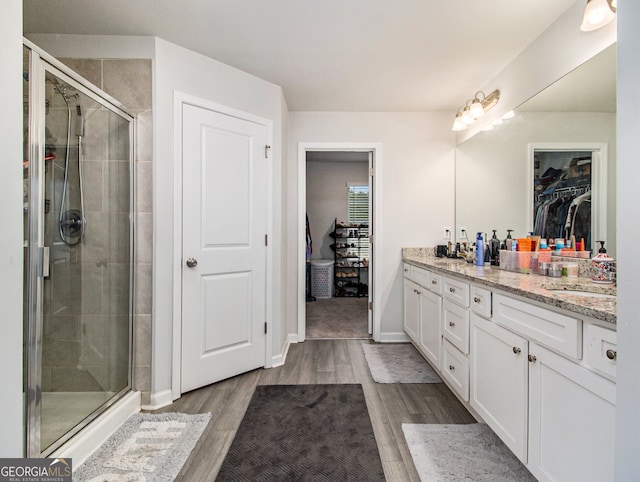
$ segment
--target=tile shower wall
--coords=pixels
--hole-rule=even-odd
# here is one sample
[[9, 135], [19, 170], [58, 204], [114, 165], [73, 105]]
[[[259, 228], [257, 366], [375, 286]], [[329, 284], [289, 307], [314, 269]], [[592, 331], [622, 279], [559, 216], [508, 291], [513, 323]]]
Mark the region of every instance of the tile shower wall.
[[[149, 404], [151, 364], [151, 282], [152, 240], [152, 71], [151, 59], [59, 59], [66, 65], [122, 103], [125, 109], [136, 118], [135, 174], [136, 186], [135, 240], [134, 351], [134, 388], [142, 393], [142, 404]], [[96, 219], [103, 209], [103, 203], [125, 199], [128, 193], [128, 182], [126, 163], [119, 159], [109, 159], [110, 146], [103, 145], [85, 152], [85, 198], [88, 226], [100, 226]], [[83, 246], [82, 257], [88, 261], [84, 269], [105, 269], [122, 270], [121, 276], [126, 276], [126, 260], [119, 255], [106, 249], [108, 245], [121, 244], [123, 240], [114, 239], [111, 244], [108, 239], [124, 235], [127, 221], [124, 207], [111, 206], [112, 218], [101, 226], [108, 226], [107, 232], [87, 231], [87, 243]], [[54, 336], [61, 340], [59, 352], [43, 357], [43, 386], [58, 386], [52, 382], [56, 372], [62, 372], [76, 365], [77, 359], [72, 359], [72, 353], [80, 353], [79, 336], [74, 338], [71, 327], [75, 325], [60, 320], [52, 325], [54, 333], [44, 336]], [[96, 294], [95, 302], [99, 299], [104, 301], [111, 297], [127, 296], [118, 291], [116, 286], [101, 288], [102, 298]], [[91, 380], [86, 380], [87, 387], [66, 387], [77, 390], [90, 389]], [[119, 321], [126, 324], [126, 316], [121, 316]], [[93, 279], [87, 272], [83, 279]], [[98, 320], [90, 326], [101, 326]], [[122, 360], [126, 360], [126, 353], [122, 353]], [[76, 321], [74, 330], [79, 330]], [[86, 134], [91, 135], [88, 127]]]

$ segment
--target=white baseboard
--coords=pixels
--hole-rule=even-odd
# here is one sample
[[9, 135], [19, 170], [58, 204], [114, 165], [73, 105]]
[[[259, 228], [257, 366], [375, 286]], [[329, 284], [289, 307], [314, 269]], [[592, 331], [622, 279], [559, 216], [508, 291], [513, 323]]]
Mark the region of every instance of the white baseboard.
[[150, 397], [150, 404], [141, 407], [142, 409], [147, 410], [156, 410], [171, 404], [173, 402], [172, 389], [167, 389], [156, 393], [151, 392]]
[[384, 343], [403, 343], [411, 341], [408, 335], [404, 332], [382, 332], [380, 336], [379, 342]]
[[285, 363], [289, 348], [292, 343], [298, 343], [298, 338], [297, 334], [288, 334], [282, 353], [272, 357], [272, 361], [271, 368], [276, 367], [284, 365]]
[[48, 457], [55, 458], [72, 458], [74, 470], [79, 466], [113, 434], [131, 415], [140, 411], [141, 397], [139, 392], [130, 392], [118, 401], [103, 414], [92, 422], [69, 441]]

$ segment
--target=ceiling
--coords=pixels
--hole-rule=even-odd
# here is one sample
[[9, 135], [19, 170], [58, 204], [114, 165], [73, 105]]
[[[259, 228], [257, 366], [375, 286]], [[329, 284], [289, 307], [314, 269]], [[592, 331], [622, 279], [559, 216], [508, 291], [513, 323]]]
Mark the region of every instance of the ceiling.
[[[24, 32], [99, 35], [153, 35], [218, 60], [281, 86], [290, 111], [454, 111], [499, 72], [577, 0], [297, 0], [24, 0]], [[578, 30], [581, 19], [575, 19]]]

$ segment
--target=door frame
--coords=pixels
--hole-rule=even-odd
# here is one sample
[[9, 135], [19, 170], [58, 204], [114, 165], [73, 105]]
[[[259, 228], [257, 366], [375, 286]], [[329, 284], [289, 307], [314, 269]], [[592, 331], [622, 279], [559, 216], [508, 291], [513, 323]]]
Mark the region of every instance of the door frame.
[[[263, 125], [268, 129], [267, 141], [271, 147], [269, 151], [269, 157], [264, 161], [269, 163], [267, 179], [267, 219], [266, 228], [268, 239], [273, 240], [273, 125], [273, 121], [244, 111], [178, 91], [174, 91], [174, 172], [173, 261], [172, 278], [173, 282], [172, 345], [172, 367], [171, 388], [173, 401], [181, 397], [182, 328], [182, 257], [183, 253], [182, 236], [183, 225], [182, 220], [183, 205], [182, 201], [183, 191], [183, 164], [182, 151], [183, 145], [182, 126], [183, 122], [182, 109], [183, 103]], [[273, 241], [266, 245], [266, 276], [265, 283], [266, 293], [265, 314], [268, 331], [265, 341], [265, 368], [272, 366], [273, 300]]]
[[297, 228], [298, 238], [297, 263], [298, 267], [297, 308], [298, 328], [298, 342], [303, 342], [306, 337], [306, 193], [306, 152], [311, 151], [333, 151], [372, 152], [371, 167], [374, 174], [369, 176], [370, 190], [374, 194], [370, 199], [370, 209], [374, 217], [371, 221], [371, 229], [370, 234], [373, 238], [373, 246], [370, 268], [372, 272], [370, 277], [372, 281], [369, 289], [370, 297], [373, 307], [372, 314], [373, 340], [379, 343], [381, 334], [381, 317], [380, 298], [377, 294], [377, 289], [380, 285], [379, 281], [381, 244], [380, 235], [382, 222], [380, 205], [381, 201], [381, 181], [382, 143], [340, 142], [298, 142], [298, 224]]

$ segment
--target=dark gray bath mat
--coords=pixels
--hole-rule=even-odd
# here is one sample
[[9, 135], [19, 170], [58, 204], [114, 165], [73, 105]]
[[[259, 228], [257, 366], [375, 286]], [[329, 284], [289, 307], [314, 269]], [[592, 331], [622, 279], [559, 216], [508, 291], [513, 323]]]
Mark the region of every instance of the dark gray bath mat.
[[446, 482], [457, 481], [492, 482], [535, 482], [535, 478], [486, 424], [476, 424], [449, 425], [427, 424], [402, 424], [402, 428], [416, 468], [421, 480]]
[[218, 475], [219, 481], [364, 481], [384, 480], [384, 475], [361, 385], [258, 385]]
[[414, 346], [409, 343], [402, 344], [363, 344], [362, 346], [367, 364], [374, 380], [378, 383], [441, 383], [441, 379], [419, 353]]

